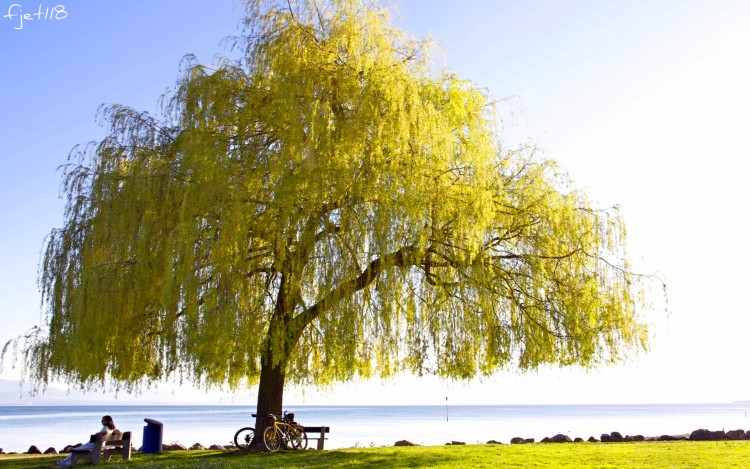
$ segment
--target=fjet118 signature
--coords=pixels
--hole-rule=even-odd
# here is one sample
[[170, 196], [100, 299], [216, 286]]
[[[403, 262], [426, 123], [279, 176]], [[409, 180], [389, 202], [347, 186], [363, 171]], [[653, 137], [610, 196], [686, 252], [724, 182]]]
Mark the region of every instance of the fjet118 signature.
[[2, 17], [6, 18], [16, 25], [13, 29], [20, 30], [24, 28], [24, 22], [38, 20], [48, 20], [58, 21], [67, 18], [68, 14], [65, 6], [60, 4], [56, 5], [53, 7], [45, 7], [40, 4], [37, 11], [34, 13], [25, 13], [21, 5], [16, 3], [9, 6], [7, 14]]

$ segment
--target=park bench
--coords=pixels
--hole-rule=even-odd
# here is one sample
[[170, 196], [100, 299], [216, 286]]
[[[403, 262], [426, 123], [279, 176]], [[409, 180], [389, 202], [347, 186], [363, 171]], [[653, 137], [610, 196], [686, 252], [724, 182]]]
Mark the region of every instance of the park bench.
[[131, 456], [131, 431], [123, 432], [115, 430], [107, 435], [99, 433], [91, 435], [90, 442], [94, 444], [93, 448], [85, 449], [74, 449], [71, 451], [72, 455], [72, 463], [76, 463], [82, 459], [90, 459], [93, 464], [97, 464], [103, 459], [106, 463], [114, 455], [119, 455], [125, 460], [129, 460]]
[[[330, 433], [330, 427], [324, 426], [303, 426], [304, 430], [308, 437], [308, 440], [317, 440], [317, 450], [324, 450], [324, 441], [327, 439], [325, 435]], [[311, 434], [318, 434], [318, 437], [312, 437]]]

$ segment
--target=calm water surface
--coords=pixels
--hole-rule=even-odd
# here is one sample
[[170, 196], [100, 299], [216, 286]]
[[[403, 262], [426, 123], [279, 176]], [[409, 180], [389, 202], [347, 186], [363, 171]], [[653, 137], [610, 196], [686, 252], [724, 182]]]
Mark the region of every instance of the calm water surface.
[[[750, 429], [750, 403], [736, 404], [646, 405], [456, 406], [304, 406], [291, 406], [286, 409], [295, 412], [298, 423], [312, 426], [327, 425], [333, 428], [325, 448], [392, 445], [396, 440], [405, 439], [421, 444], [440, 445], [450, 441], [462, 441], [470, 444], [494, 439], [506, 443], [514, 436], [539, 439], [561, 433], [569, 436], [586, 438], [616, 431], [622, 434], [653, 436], [665, 434], [684, 434], [700, 428], [715, 430]], [[24, 452], [33, 444], [43, 451], [50, 446], [59, 449], [69, 444], [87, 441], [90, 434], [100, 429], [100, 416], [107, 414], [112, 415], [119, 429], [132, 431], [134, 442], [140, 448], [146, 417], [162, 422], [164, 426], [164, 443], [179, 442], [189, 447], [198, 441], [205, 445], [230, 443], [236, 430], [255, 423], [250, 415], [256, 408], [252, 406], [0, 406], [0, 447], [6, 451]]]

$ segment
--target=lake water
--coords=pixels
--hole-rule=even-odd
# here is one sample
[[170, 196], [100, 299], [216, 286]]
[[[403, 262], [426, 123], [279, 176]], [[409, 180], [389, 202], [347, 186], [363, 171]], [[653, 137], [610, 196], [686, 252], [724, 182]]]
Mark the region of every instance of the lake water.
[[[731, 404], [621, 405], [446, 406], [290, 406], [286, 409], [296, 414], [296, 420], [303, 425], [315, 426], [326, 425], [333, 428], [325, 447], [329, 449], [359, 446], [392, 446], [396, 440], [406, 439], [418, 444], [439, 445], [452, 441], [461, 441], [469, 444], [494, 440], [507, 443], [515, 436], [539, 439], [559, 433], [586, 439], [617, 431], [623, 434], [650, 436], [684, 434], [700, 428], [715, 430], [750, 429], [750, 403]], [[101, 428], [100, 417], [109, 413], [122, 431], [132, 431], [135, 445], [141, 447], [145, 417], [162, 422], [164, 426], [163, 443], [179, 442], [189, 447], [198, 442], [207, 446], [214, 444], [229, 445], [237, 429], [244, 426], [253, 426], [255, 406], [0, 406], [0, 447], [6, 452], [24, 452], [33, 444], [43, 450], [51, 446], [59, 450], [68, 444], [88, 441], [88, 436]]]

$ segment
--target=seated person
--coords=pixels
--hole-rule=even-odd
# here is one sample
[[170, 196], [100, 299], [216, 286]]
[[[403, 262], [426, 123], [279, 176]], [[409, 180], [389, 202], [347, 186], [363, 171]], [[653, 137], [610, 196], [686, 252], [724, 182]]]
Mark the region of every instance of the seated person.
[[[103, 435], [107, 435], [111, 433], [116, 428], [113, 420], [111, 416], [107, 415], [102, 417], [102, 422], [103, 426], [101, 430], [94, 435], [102, 434]], [[68, 457], [63, 460], [60, 460], [56, 462], [58, 466], [63, 467], [68, 467], [72, 465], [72, 460], [73, 454], [71, 453]], [[80, 450], [93, 449], [96, 444], [92, 442], [88, 442], [75, 449]]]

